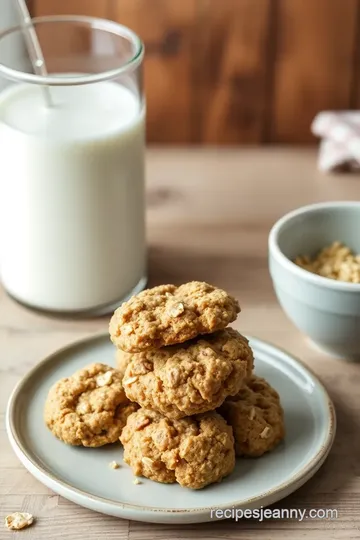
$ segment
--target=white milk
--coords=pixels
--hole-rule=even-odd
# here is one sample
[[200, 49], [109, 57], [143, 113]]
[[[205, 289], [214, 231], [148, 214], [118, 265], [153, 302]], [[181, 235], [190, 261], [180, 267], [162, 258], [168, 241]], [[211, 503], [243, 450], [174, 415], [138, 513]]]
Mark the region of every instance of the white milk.
[[112, 303], [124, 298], [143, 280], [145, 272], [144, 175], [144, 111], [140, 110], [139, 102], [129, 90], [113, 82], [104, 82], [84, 86], [72, 87], [51, 87], [51, 94], [56, 106], [46, 109], [41, 88], [31, 85], [14, 86], [0, 94], [0, 258], [1, 278], [6, 289], [16, 298], [40, 309], [70, 311], [85, 310]]

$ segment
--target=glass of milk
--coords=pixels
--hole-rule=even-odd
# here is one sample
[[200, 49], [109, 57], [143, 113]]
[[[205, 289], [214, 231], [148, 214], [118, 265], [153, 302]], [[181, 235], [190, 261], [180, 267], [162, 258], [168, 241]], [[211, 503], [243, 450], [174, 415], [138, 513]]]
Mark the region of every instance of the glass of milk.
[[[26, 305], [46, 311], [98, 315], [108, 312], [130, 296], [141, 290], [146, 285], [146, 257], [144, 191], [145, 107], [142, 84], [143, 43], [131, 30], [114, 22], [81, 16], [34, 18], [34, 26], [43, 54], [48, 75], [44, 77], [34, 74], [28, 62], [24, 62], [25, 47], [17, 47], [18, 57], [10, 59], [6, 52], [14, 41], [22, 41], [26, 28], [14, 27], [0, 33], [0, 78], [8, 83], [0, 93], [0, 268], [2, 284], [11, 296]], [[46, 99], [47, 92], [50, 96], [50, 106]]]

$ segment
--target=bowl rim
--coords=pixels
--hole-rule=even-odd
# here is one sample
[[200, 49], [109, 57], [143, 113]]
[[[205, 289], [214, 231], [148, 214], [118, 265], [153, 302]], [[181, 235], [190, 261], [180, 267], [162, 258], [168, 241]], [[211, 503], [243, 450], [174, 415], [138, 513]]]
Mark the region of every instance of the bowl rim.
[[352, 283], [335, 280], [314, 274], [302, 268], [297, 265], [284, 255], [279, 246], [278, 241], [279, 234], [284, 225], [296, 217], [303, 214], [315, 212], [327, 208], [357, 208], [360, 212], [360, 201], [334, 201], [332, 202], [323, 202], [306, 205], [298, 208], [287, 213], [275, 222], [270, 231], [268, 239], [268, 244], [270, 255], [282, 266], [287, 270], [299, 278], [322, 288], [331, 289], [335, 291], [360, 292], [360, 283]]

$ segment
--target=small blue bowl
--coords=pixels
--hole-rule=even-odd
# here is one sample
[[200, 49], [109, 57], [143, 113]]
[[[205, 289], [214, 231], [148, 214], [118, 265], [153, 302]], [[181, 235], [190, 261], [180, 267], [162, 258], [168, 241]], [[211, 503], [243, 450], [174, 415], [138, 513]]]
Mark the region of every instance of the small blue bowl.
[[310, 205], [298, 209], [287, 214], [275, 223], [269, 234], [269, 268], [277, 298], [285, 312], [299, 330], [311, 338], [316, 345], [329, 354], [355, 361], [360, 361], [360, 284], [342, 282], [319, 276], [307, 271], [292, 262], [299, 255], [315, 255], [324, 247], [338, 241], [342, 242], [356, 253], [360, 253], [360, 202], [330, 202]]

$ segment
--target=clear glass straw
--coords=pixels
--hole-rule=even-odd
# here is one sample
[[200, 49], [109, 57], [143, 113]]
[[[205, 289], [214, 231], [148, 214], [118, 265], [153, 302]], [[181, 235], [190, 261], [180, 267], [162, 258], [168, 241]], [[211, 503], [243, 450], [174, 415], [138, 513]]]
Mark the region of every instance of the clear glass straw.
[[[46, 76], [48, 74], [45, 62], [38, 38], [34, 27], [32, 23], [32, 20], [26, 4], [26, 0], [17, 0], [17, 4], [20, 15], [29, 56], [31, 62], [35, 73], [42, 76]], [[49, 87], [44, 85], [43, 90], [45, 101], [48, 107], [52, 107], [52, 101]]]

